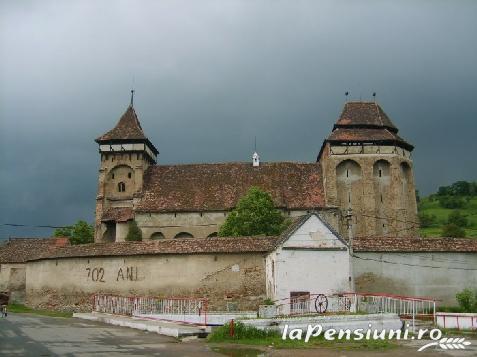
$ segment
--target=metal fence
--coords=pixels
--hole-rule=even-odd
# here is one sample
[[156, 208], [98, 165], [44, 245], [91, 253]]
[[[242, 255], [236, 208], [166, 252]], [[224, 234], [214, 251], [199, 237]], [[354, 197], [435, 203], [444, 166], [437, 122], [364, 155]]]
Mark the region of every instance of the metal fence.
[[333, 313], [355, 313], [360, 312], [372, 314], [383, 313], [396, 313], [402, 317], [412, 319], [414, 323], [415, 318], [434, 320], [435, 314], [436, 301], [430, 298], [412, 297], [386, 294], [360, 293], [343, 293], [341, 294], [308, 294], [281, 300], [276, 302], [276, 315], [282, 316]]
[[160, 320], [166, 320], [182, 322], [191, 322], [202, 325], [207, 325], [207, 299], [199, 298], [181, 298], [171, 297], [167, 298], [153, 297], [123, 296], [96, 294], [94, 296], [93, 311], [97, 312], [129, 316], [137, 316]]

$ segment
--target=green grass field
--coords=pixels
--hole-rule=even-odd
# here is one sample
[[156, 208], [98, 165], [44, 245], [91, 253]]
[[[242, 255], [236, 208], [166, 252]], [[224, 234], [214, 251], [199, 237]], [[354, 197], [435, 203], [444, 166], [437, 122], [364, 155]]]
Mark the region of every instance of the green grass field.
[[[436, 222], [431, 227], [421, 228], [420, 232], [423, 237], [438, 237], [442, 236], [442, 228], [447, 222], [448, 215], [454, 210], [441, 207], [438, 200], [427, 197], [421, 199], [419, 206], [419, 212], [425, 213], [436, 217]], [[467, 237], [477, 238], [477, 197], [473, 197], [468, 200], [463, 208], [458, 209], [461, 213], [467, 217], [469, 224], [465, 229]]]
[[55, 317], [72, 317], [72, 313], [68, 312], [61, 312], [46, 310], [39, 310], [33, 309], [21, 304], [12, 303], [7, 306], [7, 308], [8, 312], [15, 313], [28, 313], [46, 316]]

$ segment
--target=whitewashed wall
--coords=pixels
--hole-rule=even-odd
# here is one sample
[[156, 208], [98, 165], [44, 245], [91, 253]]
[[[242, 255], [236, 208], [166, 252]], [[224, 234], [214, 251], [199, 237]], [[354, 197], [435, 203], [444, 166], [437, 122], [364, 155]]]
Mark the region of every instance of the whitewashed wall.
[[331, 293], [349, 291], [350, 261], [349, 255], [346, 245], [335, 236], [317, 216], [313, 215], [276, 250], [267, 256], [266, 265], [266, 280], [268, 296], [274, 300], [290, 298], [290, 293], [295, 291], [330, 294]]

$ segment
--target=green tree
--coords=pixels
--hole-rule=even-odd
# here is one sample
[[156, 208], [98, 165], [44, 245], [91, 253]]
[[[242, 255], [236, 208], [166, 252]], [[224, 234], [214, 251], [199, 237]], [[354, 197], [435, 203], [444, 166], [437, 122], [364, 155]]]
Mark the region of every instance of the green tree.
[[465, 237], [466, 234], [464, 229], [454, 224], [448, 224], [442, 227], [442, 235], [445, 237], [458, 238]]
[[56, 237], [71, 237], [72, 231], [73, 226], [65, 226], [67, 227], [57, 228], [56, 228], [53, 234]]
[[245, 196], [240, 199], [235, 209], [230, 212], [219, 231], [219, 236], [244, 236], [267, 235], [278, 235], [284, 230], [289, 223], [274, 206], [272, 199], [270, 195], [256, 187], [251, 187]]
[[449, 214], [447, 222], [449, 224], [453, 224], [459, 227], [463, 228], [468, 226], [468, 221], [467, 217], [463, 215], [460, 211], [456, 210], [454, 210]]
[[126, 241], [142, 241], [142, 232], [135, 221], [133, 220], [134, 221], [130, 221], [128, 225], [128, 233], [126, 237]]
[[71, 231], [70, 239], [70, 243], [74, 245], [79, 244], [85, 244], [94, 242], [94, 230], [93, 226], [82, 220], [79, 220], [76, 224], [72, 226]]
[[471, 313], [472, 312], [477, 312], [477, 290], [472, 290], [468, 288], [467, 288], [456, 294], [456, 299], [463, 312]]

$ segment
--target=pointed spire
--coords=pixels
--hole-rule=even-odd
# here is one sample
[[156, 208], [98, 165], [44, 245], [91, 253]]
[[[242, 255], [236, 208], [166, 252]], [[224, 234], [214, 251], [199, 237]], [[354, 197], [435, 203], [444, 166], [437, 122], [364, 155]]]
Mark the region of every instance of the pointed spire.
[[133, 107], [134, 95], [135, 90], [133, 88], [131, 91], [131, 94], [130, 107]]

